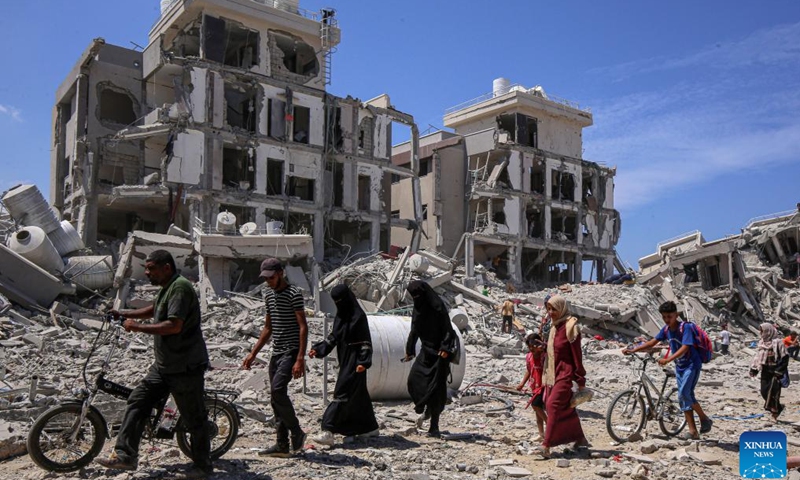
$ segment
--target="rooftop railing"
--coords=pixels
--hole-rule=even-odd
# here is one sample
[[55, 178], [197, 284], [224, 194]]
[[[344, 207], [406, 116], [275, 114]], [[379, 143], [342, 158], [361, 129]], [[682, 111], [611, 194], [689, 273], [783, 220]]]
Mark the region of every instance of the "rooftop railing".
[[506, 91], [497, 94], [493, 91], [444, 110], [446, 115], [479, 104], [497, 97], [516, 92], [522, 92], [553, 102], [557, 104], [588, 113], [591, 113], [591, 108], [587, 107], [581, 107], [579, 103], [565, 99], [561, 97], [540, 91], [533, 88], [528, 89], [518, 84], [514, 84], [507, 87]]

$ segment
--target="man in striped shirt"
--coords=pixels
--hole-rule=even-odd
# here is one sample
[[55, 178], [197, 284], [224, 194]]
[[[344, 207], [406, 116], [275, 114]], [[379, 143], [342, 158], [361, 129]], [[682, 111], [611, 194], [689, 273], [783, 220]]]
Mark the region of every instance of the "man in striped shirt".
[[305, 369], [304, 359], [307, 342], [307, 325], [302, 294], [299, 288], [287, 282], [281, 262], [274, 258], [268, 258], [262, 262], [260, 276], [265, 278], [267, 286], [263, 290], [267, 313], [264, 327], [250, 354], [244, 360], [242, 368], [246, 370], [250, 368], [260, 350], [272, 338], [272, 353], [269, 364], [270, 389], [271, 403], [277, 425], [277, 443], [261, 453], [268, 456], [286, 458], [302, 450], [307, 435], [300, 427], [294, 408], [288, 395], [288, 385], [292, 378], [298, 379], [304, 375]]

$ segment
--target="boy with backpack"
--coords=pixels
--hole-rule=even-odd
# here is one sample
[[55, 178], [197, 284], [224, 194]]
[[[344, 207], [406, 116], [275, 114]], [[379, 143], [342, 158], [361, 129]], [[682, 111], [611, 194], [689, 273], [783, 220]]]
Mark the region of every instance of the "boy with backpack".
[[659, 365], [663, 366], [671, 362], [675, 361], [676, 375], [680, 406], [687, 420], [688, 432], [684, 434], [684, 438], [698, 440], [699, 436], [693, 413], [695, 411], [700, 419], [700, 433], [706, 433], [711, 430], [713, 422], [705, 413], [695, 397], [694, 391], [698, 381], [703, 364], [709, 360], [711, 352], [708, 348], [709, 341], [707, 335], [693, 323], [687, 322], [682, 322], [678, 319], [677, 306], [673, 301], [667, 301], [660, 306], [659, 310], [666, 325], [653, 339], [631, 350], [623, 349], [622, 353], [626, 355], [651, 348], [661, 342], [667, 342], [670, 348], [667, 356], [658, 360]]

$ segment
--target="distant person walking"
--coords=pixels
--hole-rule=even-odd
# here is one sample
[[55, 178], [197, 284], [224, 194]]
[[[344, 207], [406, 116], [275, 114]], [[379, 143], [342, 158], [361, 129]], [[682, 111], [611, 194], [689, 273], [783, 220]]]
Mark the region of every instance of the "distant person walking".
[[720, 352], [724, 355], [729, 355], [730, 336], [730, 332], [728, 330], [728, 324], [722, 324], [722, 329], [719, 334], [720, 346]]
[[786, 374], [790, 358], [776, 328], [771, 323], [764, 323], [760, 325], [761, 338], [750, 366], [750, 376], [754, 377], [761, 371], [761, 379], [760, 392], [765, 401], [764, 408], [771, 413], [773, 419], [776, 420], [785, 407], [780, 402], [782, 387], [782, 377]]
[[502, 318], [501, 333], [511, 333], [512, 331], [514, 314], [515, 312], [515, 306], [514, 302], [510, 299], [506, 299], [500, 307], [500, 311]]
[[540, 452], [543, 457], [550, 458], [552, 447], [574, 441], [573, 448], [588, 447], [589, 443], [584, 434], [577, 411], [571, 404], [572, 396], [572, 382], [577, 383], [579, 392], [585, 391], [586, 373], [582, 363], [581, 336], [577, 318], [568, 315], [567, 301], [559, 295], [553, 295], [545, 305], [550, 317], [552, 325], [549, 332], [546, 353], [546, 363], [544, 372], [545, 400], [547, 419], [545, 434]]
[[783, 339], [783, 343], [787, 350], [789, 356], [794, 359], [798, 361], [798, 353], [800, 353], [800, 340], [798, 340], [798, 336], [797, 332], [792, 331], [789, 336], [788, 336]]
[[324, 358], [336, 349], [339, 368], [339, 372], [333, 394], [333, 399], [326, 409], [322, 419], [322, 434], [312, 440], [324, 445], [333, 445], [335, 433], [346, 436], [377, 436], [379, 431], [370, 396], [367, 389], [367, 370], [372, 366], [372, 345], [367, 316], [359, 305], [355, 296], [347, 286], [342, 284], [333, 288], [330, 295], [336, 304], [337, 311], [332, 330], [326, 339], [314, 345], [307, 355], [311, 358]]
[[[406, 346], [405, 362], [417, 357], [407, 379], [408, 390], [415, 406], [415, 412], [421, 416], [417, 419], [417, 427], [421, 428], [424, 421], [430, 418], [429, 436], [439, 436], [439, 418], [445, 406], [447, 398], [447, 379], [450, 372], [450, 362], [460, 347], [458, 338], [452, 326], [445, 304], [427, 283], [420, 281], [412, 281], [407, 288], [408, 293], [412, 296], [414, 304], [411, 327]], [[421, 340], [421, 349], [418, 356], [416, 356], [416, 342]]]
[[523, 391], [528, 383], [532, 395], [528, 405], [532, 407], [535, 413], [537, 422], [538, 436], [532, 440], [536, 442], [542, 442], [545, 435], [544, 426], [546, 421], [546, 417], [544, 401], [544, 391], [543, 378], [545, 345], [538, 334], [532, 333], [526, 337], [525, 342], [530, 352], [526, 356], [526, 373], [524, 377], [517, 387], [517, 391]]

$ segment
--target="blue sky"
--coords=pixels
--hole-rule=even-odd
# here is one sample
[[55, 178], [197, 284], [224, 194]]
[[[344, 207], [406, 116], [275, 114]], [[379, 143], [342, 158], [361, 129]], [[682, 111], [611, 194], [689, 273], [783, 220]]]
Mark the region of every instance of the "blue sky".
[[[502, 76], [526, 86], [542, 85], [546, 91], [592, 108], [595, 125], [584, 131], [584, 158], [618, 167], [616, 197], [622, 220], [621, 256], [630, 263], [654, 250], [658, 241], [699, 228], [708, 240], [737, 232], [750, 218], [793, 208], [800, 199], [800, 4], [795, 0], [757, 2], [730, 0], [652, 2], [584, 0], [549, 2], [531, 0], [483, 1], [301, 0], [301, 6], [313, 11], [327, 5], [337, 9], [343, 38], [334, 60], [332, 93], [366, 99], [387, 92], [397, 108], [415, 116], [420, 128], [441, 127], [444, 109], [491, 91], [492, 79]], [[48, 191], [51, 111], [55, 90], [94, 36], [120, 46], [146, 45], [148, 30], [158, 16], [159, 0], [5, 1], [0, 8], [0, 64], [5, 68], [0, 83], [0, 192], [18, 182], [33, 182]]]

